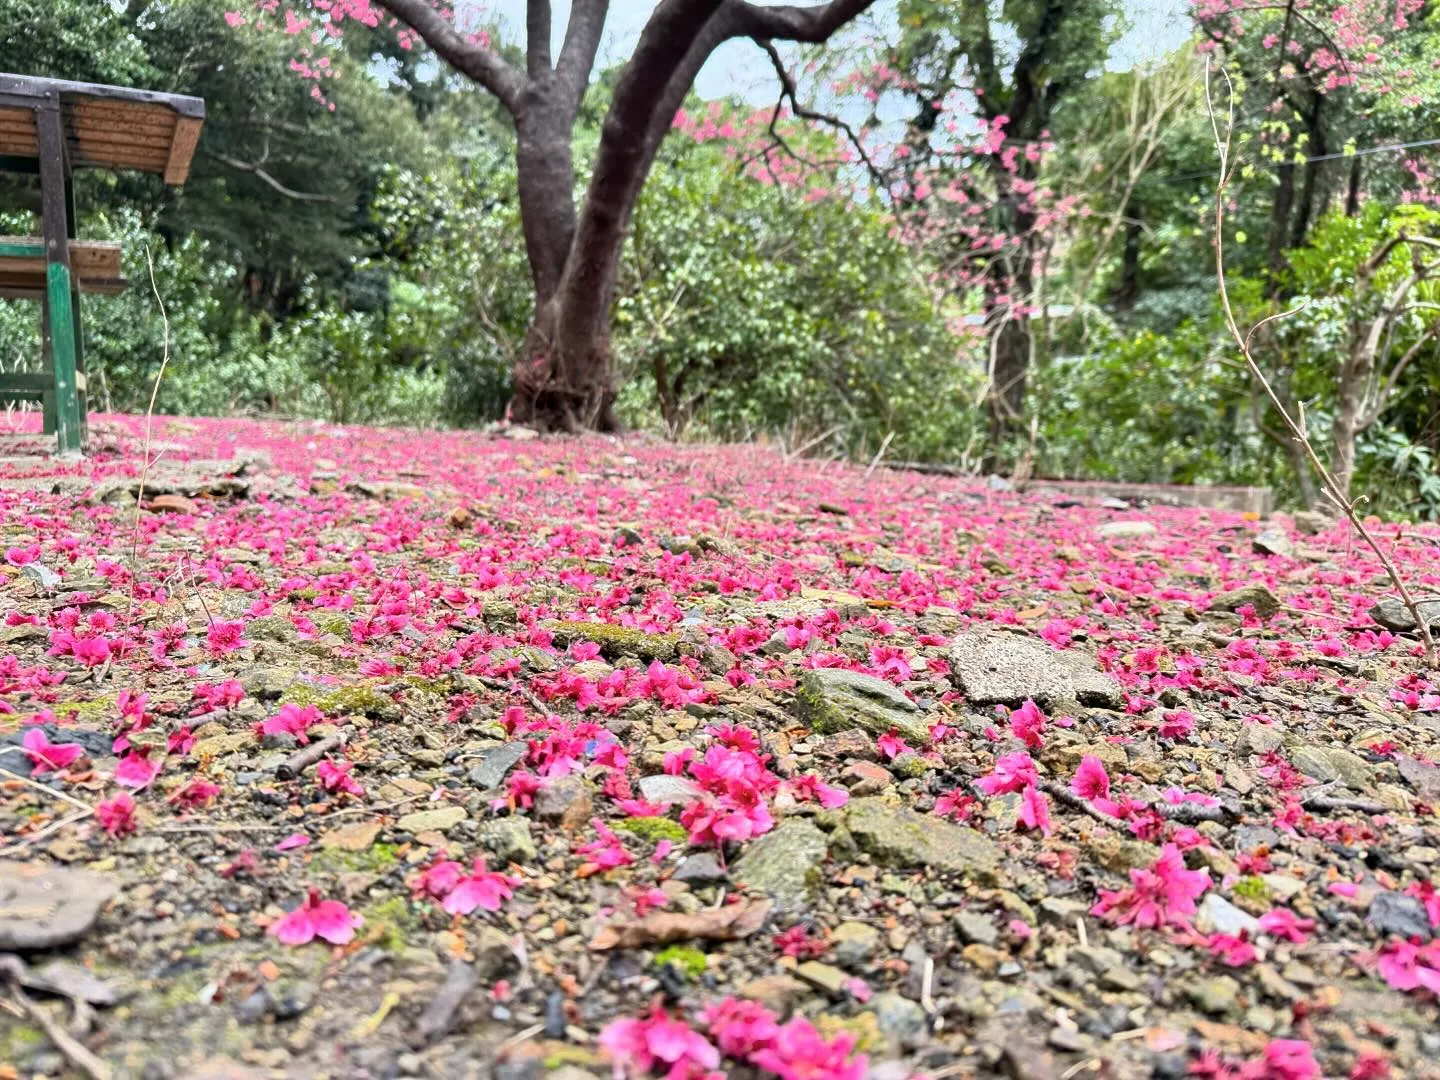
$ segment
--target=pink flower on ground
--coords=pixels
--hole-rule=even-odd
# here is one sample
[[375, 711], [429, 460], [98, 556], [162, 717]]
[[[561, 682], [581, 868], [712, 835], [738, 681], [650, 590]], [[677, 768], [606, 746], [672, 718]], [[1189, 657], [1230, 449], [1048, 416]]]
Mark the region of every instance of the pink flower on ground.
[[1044, 745], [1043, 730], [1047, 721], [1046, 715], [1033, 700], [1027, 698], [1021, 706], [1010, 714], [1009, 721], [1012, 734], [1030, 748], [1038, 748]]
[[1030, 784], [1022, 792], [1019, 820], [1029, 829], [1038, 830], [1047, 837], [1051, 832], [1049, 801], [1036, 785]]
[[1389, 985], [1398, 990], [1407, 991], [1423, 988], [1440, 995], [1440, 942], [1421, 947], [1411, 942], [1398, 941], [1388, 943], [1381, 948], [1375, 957], [1376, 968]]
[[1243, 936], [1234, 936], [1216, 932], [1207, 939], [1206, 946], [1209, 952], [1227, 966], [1234, 967], [1243, 967], [1254, 963], [1258, 957], [1253, 945]]
[[1163, 738], [1176, 740], [1186, 737], [1192, 730], [1195, 723], [1195, 717], [1187, 711], [1183, 710], [1165, 712], [1162, 716], [1162, 721], [1158, 729], [1158, 734]]
[[863, 1054], [850, 1058], [857, 1038], [852, 1034], [843, 1031], [827, 1042], [808, 1020], [797, 1016], [779, 1028], [770, 1045], [755, 1052], [750, 1059], [752, 1064], [772, 1072], [784, 1080], [862, 1080], [868, 1075], [868, 1057]]
[[1309, 1043], [1302, 1040], [1286, 1039], [1274, 1039], [1265, 1047], [1262, 1063], [1264, 1071], [1245, 1071], [1250, 1066], [1242, 1066], [1242, 1080], [1314, 1080], [1320, 1080], [1322, 1074]]
[[671, 1018], [658, 1004], [649, 1016], [641, 1019], [621, 1018], [613, 1021], [601, 1031], [598, 1041], [600, 1046], [611, 1057], [617, 1077], [642, 1077], [651, 1072], [658, 1061], [669, 1067], [669, 1075], [678, 1078], [690, 1077], [695, 1069], [708, 1070], [718, 1068], [720, 1054], [711, 1043], [681, 1020]]
[[66, 768], [85, 753], [83, 747], [78, 744], [70, 743], [52, 744], [41, 728], [32, 728], [25, 733], [22, 743], [24, 752], [31, 762], [33, 774], [37, 775]]
[[469, 914], [477, 908], [492, 912], [500, 910], [503, 902], [512, 896], [514, 887], [520, 884], [519, 880], [499, 872], [487, 871], [484, 858], [476, 858], [471, 874], [460, 879], [442, 902], [443, 909], [450, 914]]
[[221, 793], [221, 789], [218, 785], [202, 779], [195, 779], [174, 792], [168, 800], [171, 804], [181, 808], [190, 809], [201, 807], [206, 805]]
[[114, 776], [115, 781], [123, 786], [140, 789], [149, 785], [161, 771], [161, 761], [149, 761], [150, 747], [135, 747], [121, 759], [116, 768]]
[[410, 882], [413, 896], [439, 899], [449, 894], [464, 876], [464, 869], [461, 863], [453, 860], [443, 860], [435, 863], [425, 869]]
[[784, 955], [799, 959], [814, 959], [825, 954], [830, 949], [830, 941], [822, 934], [816, 935], [808, 925], [799, 923], [774, 936], [771, 943]]
[[207, 648], [213, 653], [224, 654], [232, 652], [248, 644], [243, 635], [243, 623], [239, 621], [218, 621], [210, 624], [206, 633]]
[[706, 1008], [702, 1015], [702, 1020], [722, 1053], [733, 1058], [746, 1059], [756, 1051], [771, 1045], [780, 1027], [773, 1012], [757, 1002], [728, 997]]
[[95, 818], [109, 836], [117, 838], [136, 831], [135, 804], [129, 793], [121, 792], [111, 799], [95, 805]]
[[295, 833], [286, 837], [274, 845], [273, 850], [277, 852], [284, 852], [306, 846], [311, 842], [311, 838], [306, 834], [302, 833]]
[[825, 809], [834, 809], [846, 805], [849, 799], [849, 794], [841, 789], [824, 784], [816, 774], [805, 774], [790, 780], [790, 788], [796, 798], [802, 801], [815, 800]]
[[876, 744], [881, 753], [889, 760], [912, 750], [893, 728], [891, 730], [878, 737]]
[[1210, 886], [1208, 871], [1190, 871], [1186, 869], [1180, 849], [1175, 844], [1166, 844], [1153, 866], [1147, 870], [1130, 870], [1132, 888], [1118, 891], [1101, 891], [1101, 898], [1091, 910], [1092, 914], [1118, 925], [1133, 924], [1140, 928], [1158, 929], [1168, 926], [1187, 926], [1189, 917], [1196, 913], [1196, 900]]
[[350, 912], [347, 906], [340, 901], [320, 899], [319, 891], [312, 888], [301, 906], [288, 913], [271, 925], [269, 932], [289, 947], [303, 945], [318, 937], [337, 945], [344, 945], [353, 939], [355, 928], [363, 923], [363, 917]]
[[1284, 939], [1292, 943], [1301, 944], [1308, 940], [1308, 934], [1316, 925], [1314, 920], [1300, 918], [1288, 907], [1277, 907], [1259, 917], [1258, 923], [1260, 931], [1276, 939]]
[[255, 730], [258, 736], [287, 733], [295, 736], [298, 742], [303, 745], [308, 743], [307, 729], [323, 720], [319, 709], [312, 705], [301, 706], [294, 703], [286, 703], [280, 707], [277, 713], [256, 725]]
[[316, 777], [324, 791], [351, 794], [363, 799], [366, 793], [363, 788], [349, 773], [354, 766], [354, 762], [337, 763], [327, 758], [316, 765]]
[[1039, 778], [1036, 764], [1027, 752], [1017, 752], [1000, 757], [996, 762], [992, 773], [976, 781], [978, 787], [987, 795], [994, 795], [1020, 791], [1024, 788], [1038, 783]]
[[1088, 801], [1103, 798], [1108, 798], [1110, 794], [1110, 780], [1104, 765], [1097, 756], [1087, 754], [1083, 756], [1075, 775], [1072, 780], [1071, 790], [1077, 796]]
[[978, 800], [971, 796], [960, 793], [959, 789], [953, 789], [938, 796], [933, 809], [934, 813], [943, 817], [949, 817], [962, 822], [968, 820], [978, 809]]

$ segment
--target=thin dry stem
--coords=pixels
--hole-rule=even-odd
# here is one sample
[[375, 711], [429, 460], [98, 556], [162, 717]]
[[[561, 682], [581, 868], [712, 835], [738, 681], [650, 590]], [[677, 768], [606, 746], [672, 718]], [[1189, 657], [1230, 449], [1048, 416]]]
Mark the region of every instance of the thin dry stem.
[[151, 456], [153, 415], [161, 383], [167, 367], [170, 354], [169, 342], [170, 334], [167, 312], [156, 282], [151, 248], [147, 243], [145, 250], [150, 282], [158, 306], [163, 328], [162, 347], [162, 362], [156, 374], [146, 412], [142, 470], [139, 479], [135, 503], [136, 517], [132, 539], [130, 595], [130, 609], [134, 610], [135, 588], [139, 573], [138, 551], [140, 540], [142, 505], [146, 480], [152, 463]]
[[[1425, 648], [1427, 660], [1432, 667], [1440, 667], [1440, 658], [1428, 622], [1394, 563], [1365, 525], [1347, 492], [1341, 490], [1333, 474], [1321, 459], [1306, 429], [1302, 405], [1298, 422], [1286, 408], [1250, 351], [1250, 335], [1241, 333], [1230, 300], [1225, 278], [1223, 228], [1224, 224], [1224, 195], [1233, 174], [1231, 151], [1234, 122], [1234, 88], [1227, 71], [1221, 69], [1229, 95], [1227, 121], [1223, 137], [1216, 117], [1210, 85], [1211, 65], [1207, 57], [1205, 84], [1206, 105], [1220, 162], [1219, 177], [1215, 193], [1214, 243], [1218, 289], [1227, 328], [1234, 340], [1251, 375], [1260, 386], [1296, 442], [1300, 445], [1321, 481], [1324, 493], [1342, 511], [1357, 533], [1376, 555], [1404, 605], [1414, 619]], [[1292, 311], [1269, 317], [1266, 322], [1287, 317], [1296, 312]]]

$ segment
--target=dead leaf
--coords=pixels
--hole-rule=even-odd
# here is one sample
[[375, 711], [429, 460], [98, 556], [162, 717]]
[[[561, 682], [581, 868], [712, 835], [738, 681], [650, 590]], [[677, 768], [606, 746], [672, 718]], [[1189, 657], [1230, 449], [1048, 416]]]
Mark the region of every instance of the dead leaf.
[[630, 923], [612, 923], [600, 928], [590, 943], [591, 949], [635, 948], [666, 944], [692, 939], [725, 941], [745, 938], [757, 932], [765, 923], [773, 906], [772, 901], [761, 899], [692, 914], [673, 912], [657, 912]]
[[337, 828], [322, 834], [318, 842], [322, 849], [356, 852], [365, 851], [371, 847], [383, 826], [380, 821], [362, 821]]
[[158, 495], [149, 501], [145, 508], [153, 512], [167, 512], [192, 514], [196, 513], [198, 508], [192, 500], [183, 495], [172, 493]]

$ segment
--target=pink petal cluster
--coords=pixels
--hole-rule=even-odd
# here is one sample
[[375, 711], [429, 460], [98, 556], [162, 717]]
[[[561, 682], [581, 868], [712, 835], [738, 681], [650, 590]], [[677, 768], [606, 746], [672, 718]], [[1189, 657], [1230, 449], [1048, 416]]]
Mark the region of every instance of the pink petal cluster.
[[124, 836], [136, 831], [135, 811], [136, 806], [130, 794], [122, 792], [108, 800], [95, 804], [95, 816], [97, 821], [109, 836], [116, 838]]
[[659, 1065], [667, 1068], [663, 1075], [669, 1080], [691, 1080], [719, 1067], [720, 1055], [716, 1047], [682, 1020], [671, 1017], [661, 1006], [657, 1005], [643, 1018], [623, 1018], [612, 1021], [601, 1031], [598, 1041], [602, 1049], [610, 1056], [616, 1078], [649, 1076]]
[[1130, 870], [1131, 888], [1117, 891], [1100, 890], [1101, 899], [1091, 909], [1092, 914], [1116, 925], [1132, 924], [1140, 928], [1186, 927], [1197, 910], [1196, 901], [1210, 885], [1208, 871], [1191, 871], [1186, 869], [1181, 851], [1175, 844], [1166, 844], [1156, 862], [1147, 870]]
[[33, 728], [25, 732], [22, 741], [22, 747], [31, 764], [32, 774], [37, 775], [66, 768], [85, 753], [83, 747], [74, 743], [51, 744], [41, 728]]
[[350, 911], [344, 903], [334, 900], [321, 900], [318, 890], [311, 888], [301, 906], [286, 914], [271, 925], [269, 932], [283, 943], [292, 947], [306, 944], [318, 937], [337, 945], [344, 945], [353, 939], [356, 928], [363, 923], [363, 917]]
[[362, 786], [349, 774], [354, 766], [353, 762], [343, 762], [337, 763], [327, 757], [316, 765], [316, 777], [322, 789], [327, 792], [348, 794], [363, 798], [366, 794]]

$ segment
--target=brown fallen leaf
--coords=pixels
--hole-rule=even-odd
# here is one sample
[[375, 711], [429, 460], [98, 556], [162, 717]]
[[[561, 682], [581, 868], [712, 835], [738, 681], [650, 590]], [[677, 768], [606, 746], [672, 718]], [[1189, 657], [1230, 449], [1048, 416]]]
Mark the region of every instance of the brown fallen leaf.
[[747, 937], [758, 931], [767, 920], [773, 906], [771, 900], [759, 899], [692, 914], [673, 912], [657, 912], [629, 923], [612, 923], [600, 928], [590, 943], [590, 949], [635, 948], [666, 944], [691, 939], [718, 940], [735, 940]]
[[180, 494], [168, 493], [156, 496], [147, 503], [145, 508], [150, 511], [160, 513], [167, 512], [193, 514], [197, 512], [198, 507], [192, 500]]

